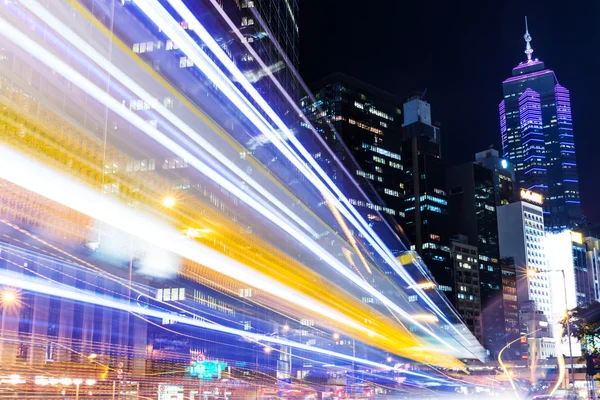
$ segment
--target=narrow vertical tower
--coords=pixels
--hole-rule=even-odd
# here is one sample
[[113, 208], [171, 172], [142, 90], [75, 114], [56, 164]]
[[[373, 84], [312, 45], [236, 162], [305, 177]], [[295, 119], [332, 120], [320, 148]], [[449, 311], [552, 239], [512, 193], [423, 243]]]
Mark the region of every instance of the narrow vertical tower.
[[544, 195], [544, 213], [546, 230], [556, 232], [572, 227], [581, 222], [581, 217], [577, 168], [569, 91], [558, 83], [554, 71], [546, 68], [542, 61], [532, 58], [531, 36], [528, 29], [528, 21], [525, 17], [526, 61], [519, 63], [512, 71], [512, 76], [503, 82], [504, 99], [499, 104], [500, 126], [502, 145], [502, 156], [515, 164], [516, 190], [527, 189]]

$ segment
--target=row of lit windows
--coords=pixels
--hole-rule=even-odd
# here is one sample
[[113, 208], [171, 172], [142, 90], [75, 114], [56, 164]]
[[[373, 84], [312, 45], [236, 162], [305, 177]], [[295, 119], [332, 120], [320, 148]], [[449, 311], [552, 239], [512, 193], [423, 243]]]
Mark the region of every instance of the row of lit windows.
[[385, 188], [384, 191], [384, 193], [392, 196], [399, 197], [400, 197], [400, 195], [398, 191], [387, 188]]
[[379, 135], [383, 135], [383, 131], [380, 129], [371, 126], [364, 123], [360, 121], [356, 121], [353, 119], [347, 119], [350, 124], [358, 126], [360, 128], [376, 134]]
[[349, 198], [349, 202], [353, 205], [361, 207], [364, 207], [378, 211], [383, 211], [391, 215], [396, 215], [396, 211], [390, 208], [386, 207], [382, 207], [382, 206], [371, 203], [366, 202], [362, 200], [350, 199]]
[[392, 158], [392, 159], [401, 160], [401, 156], [399, 154], [392, 152], [389, 151], [376, 146], [371, 145], [363, 142], [362, 147], [364, 149], [368, 149], [376, 153]]

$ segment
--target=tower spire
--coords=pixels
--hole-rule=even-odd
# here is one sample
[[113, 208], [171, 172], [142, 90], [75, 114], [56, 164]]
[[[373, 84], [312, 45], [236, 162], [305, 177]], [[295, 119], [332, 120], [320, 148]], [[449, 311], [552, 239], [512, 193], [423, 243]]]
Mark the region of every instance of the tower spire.
[[533, 48], [532, 48], [530, 43], [532, 39], [531, 35], [529, 34], [527, 16], [525, 16], [525, 18], [526, 32], [524, 36], [524, 40], [526, 41], [526, 47], [525, 51], [524, 51], [527, 57], [527, 61], [528, 63], [532, 62], [532, 58]]

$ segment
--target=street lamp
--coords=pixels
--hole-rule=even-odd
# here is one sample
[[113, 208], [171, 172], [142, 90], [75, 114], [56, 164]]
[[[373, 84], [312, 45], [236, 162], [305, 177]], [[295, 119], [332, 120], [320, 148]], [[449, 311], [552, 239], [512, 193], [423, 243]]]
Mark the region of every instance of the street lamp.
[[340, 335], [338, 333], [333, 333], [332, 338], [337, 341], [338, 339], [339, 341]]

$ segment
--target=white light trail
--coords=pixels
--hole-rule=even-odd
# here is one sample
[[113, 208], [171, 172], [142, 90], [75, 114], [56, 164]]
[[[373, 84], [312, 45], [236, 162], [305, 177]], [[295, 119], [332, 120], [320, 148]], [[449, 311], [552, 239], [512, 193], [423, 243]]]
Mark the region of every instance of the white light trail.
[[[233, 84], [188, 35], [160, 4], [144, 0], [135, 3], [189, 58], [249, 119], [301, 172], [327, 196], [326, 200], [331, 201], [349, 221], [369, 239], [369, 235], [339, 202], [330, 190], [306, 165], [290, 147], [268, 124]], [[230, 70], [247, 91], [253, 94], [253, 99], [263, 107], [269, 116], [277, 122], [281, 132], [285, 132], [289, 141], [297, 143], [309, 163], [320, 170], [339, 198], [344, 199], [357, 216], [361, 217], [327, 175], [318, 165], [279, 118], [231, 61], [214, 40], [183, 4], [179, 4], [174, 0], [170, 0], [176, 11], [184, 13], [183, 17], [202, 39], [210, 40], [207, 44], [212, 51], [220, 51], [216, 55], [223, 64], [232, 66]], [[301, 232], [302, 237], [294, 236], [309, 249], [319, 248], [316, 252], [336, 270], [396, 312], [403, 318], [409, 321], [450, 349], [454, 348], [438, 335], [414, 319], [396, 304], [364, 281], [315, 243], [309, 245]], [[404, 269], [399, 267], [397, 261], [379, 238], [378, 243], [372, 243], [375, 249], [380, 249], [382, 257], [410, 284], [414, 284], [414, 280]], [[443, 320], [447, 322], [466, 342], [467, 338], [447, 320], [447, 318], [428, 296], [424, 295], [425, 300]], [[415, 289], [416, 293], [424, 293], [419, 289]]]
[[[236, 196], [266, 217], [324, 260], [337, 271], [341, 273], [362, 289], [377, 298], [393, 310], [452, 351], [457, 350], [435, 333], [414, 319], [408, 313], [360, 278], [334, 257], [294, 226], [289, 225], [277, 215], [250, 196], [245, 192], [221, 176], [209, 167], [144, 121], [140, 116], [122, 107], [120, 103], [39, 45], [4, 20], [0, 30], [16, 44], [49, 66], [70, 81], [84, 90], [93, 97], [171, 151], [186, 160], [198, 170]], [[198, 65], [204, 65], [211, 62], [201, 50], [198, 54], [203, 54], [204, 58], [192, 57], [193, 61]], [[209, 78], [221, 83], [222, 71], [209, 70]], [[175, 23], [175, 27], [166, 25], [164, 29], [167, 34], [175, 35], [180, 26]], [[162, 16], [157, 14], [150, 10], [150, 14], [154, 16], [153, 20], [160, 21]], [[255, 114], [253, 123], [259, 124], [268, 129]], [[188, 43], [181, 43], [180, 47], [185, 50]], [[225, 89], [231, 96], [232, 90]], [[248, 103], [247, 99], [243, 98], [242, 102]], [[241, 106], [238, 98], [236, 105]], [[364, 327], [360, 328], [364, 331], [369, 331]], [[280, 142], [287, 148], [287, 143]], [[342, 206], [341, 211], [346, 211]]]
[[153, 104], [154, 109], [161, 114], [176, 127], [184, 133], [216, 159], [228, 168], [250, 186], [263, 196], [314, 237], [318, 237], [317, 233], [303, 220], [234, 163], [187, 124], [161, 103], [155, 101], [154, 97], [81, 38], [51, 13], [46, 10], [38, 1], [31, 0], [22, 4], [54, 30], [93, 61], [125, 86], [133, 93], [148, 104]]
[[[301, 154], [304, 160], [277, 134], [251, 104], [214, 64], [191, 38], [187, 35], [183, 29], [157, 1], [137, 0], [135, 2], [141, 10], [169, 36], [180, 48], [219, 88], [249, 119], [319, 190], [327, 195], [326, 200], [333, 202], [342, 214], [357, 228], [382, 257], [407, 284], [414, 285], [415, 281], [396, 259], [386, 246], [340, 190], [258, 92], [181, 0], [168, 0], [169, 3], [197, 34], [219, 60], [265, 112]], [[468, 340], [447, 318], [447, 317], [423, 290], [416, 287], [415, 291], [431, 308], [446, 323], [464, 340]], [[307, 162], [317, 172], [321, 179], [310, 169], [306, 166]]]
[[[6, 36], [24, 50], [28, 52], [93, 97], [175, 154], [186, 160], [196, 169], [240, 199], [263, 215], [324, 260], [337, 271], [342, 274], [362, 289], [377, 298], [404, 318], [438, 341], [452, 351], [457, 350], [430, 329], [413, 318], [404, 310], [355, 274], [303, 232], [286, 222], [244, 191], [221, 176], [204, 163], [153, 127], [138, 115], [125, 108], [116, 100], [59, 59], [4, 20], [0, 18], [0, 32]], [[369, 333], [369, 329], [359, 325], [360, 330]], [[345, 324], [355, 323], [349, 319]], [[261, 285], [251, 284], [257, 288]], [[279, 297], [286, 298], [280, 293]], [[302, 305], [302, 301], [296, 304]]]
[[[368, 334], [372, 331], [349, 318], [309, 297], [302, 294], [203, 244], [193, 241], [180, 241], [181, 233], [177, 230], [140, 213], [134, 213], [131, 208], [103, 196], [98, 192], [81, 184], [69, 177], [52, 170], [37, 161], [32, 160], [5, 147], [0, 145], [0, 177], [31, 191], [142, 239], [147, 242], [205, 266], [234, 279], [243, 281], [268, 293], [331, 319], [352, 328]], [[1, 31], [5, 26], [0, 26]]]

